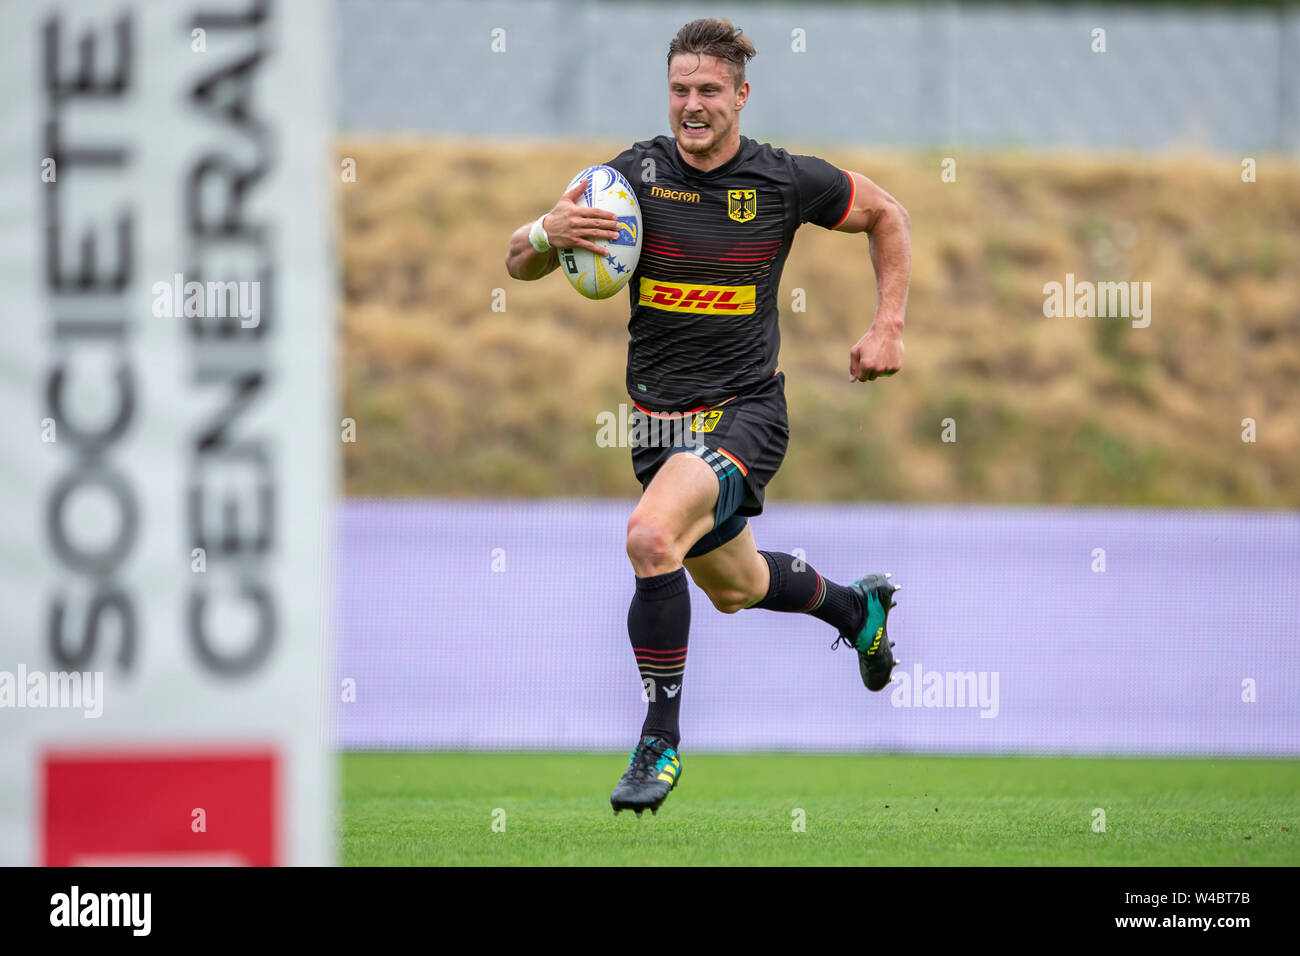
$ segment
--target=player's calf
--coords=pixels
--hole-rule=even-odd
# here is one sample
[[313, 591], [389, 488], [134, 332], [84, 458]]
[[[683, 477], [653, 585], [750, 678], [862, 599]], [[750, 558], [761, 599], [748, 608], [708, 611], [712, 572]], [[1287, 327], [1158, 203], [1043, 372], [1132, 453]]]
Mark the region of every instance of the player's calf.
[[733, 614], [753, 605], [759, 596], [749, 591], [736, 588], [715, 588], [706, 590], [706, 594], [715, 608], [723, 614]]
[[777, 552], [759, 551], [760, 555], [766, 560], [769, 571], [769, 584], [766, 594], [753, 607], [769, 610], [808, 614], [826, 622], [840, 632], [851, 631], [855, 633], [862, 624], [865, 612], [861, 598], [852, 587], [846, 587], [823, 577], [804, 561], [789, 554]]

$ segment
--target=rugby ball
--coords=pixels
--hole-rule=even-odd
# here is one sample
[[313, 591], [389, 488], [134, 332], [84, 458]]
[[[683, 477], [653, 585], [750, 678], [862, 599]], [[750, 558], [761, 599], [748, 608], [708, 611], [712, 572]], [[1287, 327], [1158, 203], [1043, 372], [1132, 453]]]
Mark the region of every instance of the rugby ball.
[[638, 264], [642, 246], [642, 218], [635, 192], [624, 176], [615, 169], [605, 165], [596, 165], [583, 170], [571, 180], [564, 192], [571, 190], [584, 179], [589, 180], [584, 192], [576, 202], [578, 206], [608, 210], [618, 217], [618, 239], [592, 239], [593, 244], [609, 250], [610, 255], [602, 256], [582, 248], [557, 249], [557, 253], [561, 270], [574, 288], [582, 295], [590, 299], [604, 299], [613, 296], [626, 286]]

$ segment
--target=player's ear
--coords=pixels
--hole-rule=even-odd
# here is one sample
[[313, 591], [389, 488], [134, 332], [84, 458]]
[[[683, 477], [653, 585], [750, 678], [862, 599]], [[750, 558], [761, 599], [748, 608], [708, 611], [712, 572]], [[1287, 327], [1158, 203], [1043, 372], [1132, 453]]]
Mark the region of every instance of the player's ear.
[[736, 102], [735, 109], [739, 110], [743, 108], [747, 100], [750, 88], [747, 79], [736, 92]]

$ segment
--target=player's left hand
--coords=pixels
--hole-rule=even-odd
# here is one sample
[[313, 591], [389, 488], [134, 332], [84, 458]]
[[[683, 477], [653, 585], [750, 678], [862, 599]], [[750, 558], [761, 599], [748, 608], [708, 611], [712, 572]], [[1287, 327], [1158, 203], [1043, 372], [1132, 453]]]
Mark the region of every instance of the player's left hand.
[[850, 382], [873, 381], [878, 377], [892, 375], [900, 370], [904, 351], [901, 329], [892, 331], [878, 330], [875, 326], [852, 347], [850, 354]]

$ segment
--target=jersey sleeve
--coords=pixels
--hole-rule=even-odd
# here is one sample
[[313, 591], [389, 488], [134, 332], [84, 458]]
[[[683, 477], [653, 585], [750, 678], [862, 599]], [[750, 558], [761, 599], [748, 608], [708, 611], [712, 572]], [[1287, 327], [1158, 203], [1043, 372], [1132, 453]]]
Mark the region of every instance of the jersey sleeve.
[[635, 188], [639, 181], [639, 158], [641, 151], [637, 145], [633, 145], [612, 159], [603, 164], [618, 170]]
[[846, 218], [851, 207], [854, 189], [852, 180], [848, 173], [817, 157], [791, 154], [800, 207], [800, 223], [810, 222], [828, 229], [833, 228]]

